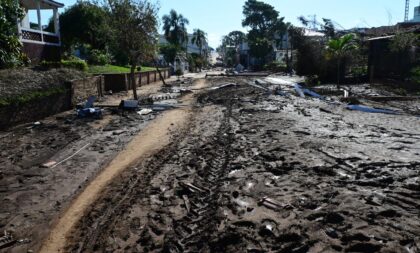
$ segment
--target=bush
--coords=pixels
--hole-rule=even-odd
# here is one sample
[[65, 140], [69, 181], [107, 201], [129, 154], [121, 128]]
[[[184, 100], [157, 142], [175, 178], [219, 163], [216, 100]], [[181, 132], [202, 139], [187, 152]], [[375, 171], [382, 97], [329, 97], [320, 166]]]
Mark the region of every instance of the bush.
[[416, 67], [414, 67], [410, 72], [410, 76], [411, 80], [418, 84], [420, 84], [420, 66]]
[[42, 61], [40, 65], [42, 67], [47, 69], [54, 68], [60, 68], [62, 67], [76, 69], [82, 71], [86, 71], [88, 70], [88, 66], [86, 62], [82, 60], [78, 59], [78, 60], [71, 59], [73, 60], [61, 60], [60, 62], [52, 61]]
[[263, 66], [264, 70], [274, 72], [287, 72], [287, 66], [285, 64], [278, 62], [272, 62], [265, 65]]
[[61, 62], [61, 66], [63, 67], [76, 69], [82, 71], [86, 71], [88, 70], [88, 66], [86, 62], [82, 60], [62, 60]]
[[111, 61], [111, 56], [108, 54], [100, 50], [94, 49], [92, 50], [91, 50], [89, 54], [88, 59], [89, 64], [98, 65], [105, 65], [110, 63]]
[[311, 87], [318, 85], [322, 84], [321, 83], [318, 76], [316, 75], [310, 75], [305, 77], [305, 84], [308, 86], [313, 86]]
[[175, 72], [175, 75], [179, 77], [180, 76], [184, 74], [183, 70], [179, 69], [178, 68]]

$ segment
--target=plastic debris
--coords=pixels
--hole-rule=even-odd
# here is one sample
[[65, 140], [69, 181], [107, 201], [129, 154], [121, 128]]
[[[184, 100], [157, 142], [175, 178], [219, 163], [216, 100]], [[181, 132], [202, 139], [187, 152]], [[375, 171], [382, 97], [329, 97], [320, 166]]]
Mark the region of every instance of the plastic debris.
[[93, 117], [94, 118], [101, 118], [102, 116], [102, 110], [98, 108], [94, 108], [94, 102], [96, 98], [94, 96], [90, 96], [82, 109], [78, 109], [77, 112], [77, 116], [81, 118]]
[[300, 97], [305, 97], [305, 94], [309, 96], [314, 97], [319, 99], [324, 100], [325, 98], [317, 93], [308, 89], [304, 88], [300, 85], [299, 84], [295, 84], [294, 88]]
[[215, 87], [210, 88], [211, 90], [215, 90], [225, 88], [237, 86], [237, 84], [233, 83], [228, 83]]
[[239, 73], [243, 72], [245, 68], [244, 67], [243, 65], [239, 64], [235, 67], [235, 71]]
[[138, 101], [136, 100], [122, 100], [119, 105], [120, 109], [125, 110], [130, 110], [132, 111], [137, 110], [138, 106]]
[[153, 110], [151, 109], [143, 109], [137, 112], [139, 115], [147, 115], [153, 112]]
[[57, 164], [57, 162], [53, 161], [49, 161], [41, 165], [41, 167], [46, 168], [50, 168]]
[[392, 114], [399, 114], [398, 112], [391, 110], [387, 109], [373, 108], [365, 106], [359, 105], [348, 105], [345, 107], [349, 110], [353, 110], [370, 113], [375, 113]]
[[304, 98], [305, 96], [303, 91], [300, 85], [296, 84], [295, 83], [294, 89], [295, 87], [295, 90], [298, 94], [300, 97]]

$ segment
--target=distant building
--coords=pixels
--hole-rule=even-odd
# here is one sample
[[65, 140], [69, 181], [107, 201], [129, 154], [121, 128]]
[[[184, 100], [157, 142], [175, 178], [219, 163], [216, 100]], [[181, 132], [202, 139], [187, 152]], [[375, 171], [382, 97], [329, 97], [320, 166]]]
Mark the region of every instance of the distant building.
[[[59, 18], [58, 9], [65, 6], [63, 4], [50, 0], [19, 0], [20, 4], [25, 11], [25, 16], [17, 22], [19, 38], [23, 45], [23, 51], [29, 58], [33, 62], [39, 62], [43, 60], [60, 60], [60, 48], [61, 44], [59, 24]], [[53, 27], [51, 31], [46, 31], [46, 26], [42, 26], [41, 13], [42, 10], [53, 10]], [[29, 20], [29, 10], [36, 10], [37, 22], [32, 24]]]
[[420, 23], [420, 6], [418, 6], [414, 8], [414, 14], [413, 19], [409, 20], [408, 23]]
[[[286, 64], [287, 60], [292, 58], [292, 54], [296, 52], [291, 48], [290, 37], [288, 33], [285, 33], [280, 39], [279, 35], [277, 39], [280, 41], [277, 45], [273, 43], [273, 49], [274, 55], [271, 56], [272, 60], [281, 63]], [[240, 63], [247, 68], [252, 66], [257, 65], [257, 60], [250, 55], [248, 42], [244, 42], [239, 46], [238, 50], [239, 56], [240, 54], [239, 61]], [[304, 35], [311, 38], [320, 39], [324, 38], [324, 34], [315, 30], [306, 28], [302, 28], [304, 31]]]
[[[180, 53], [176, 58], [174, 63], [167, 63], [172, 66], [173, 70], [175, 71], [179, 69], [183, 70], [184, 72], [188, 72], [189, 70], [189, 64], [187, 58], [187, 54], [191, 54], [206, 55], [209, 59], [210, 57], [210, 53], [211, 49], [208, 44], [209, 43], [205, 43], [202, 48], [201, 52], [200, 53], [200, 48], [194, 43], [192, 42], [193, 36], [192, 34], [188, 34], [188, 42], [185, 46], [187, 50], [186, 53]], [[158, 44], [161, 45], [165, 45], [169, 44], [164, 35], [160, 35]], [[158, 57], [163, 60], [163, 56], [162, 55]]]
[[[288, 33], [287, 33], [282, 37], [281, 41], [278, 46], [275, 47], [275, 55], [276, 53], [275, 59], [276, 61], [281, 63], [286, 64], [287, 59], [291, 59], [292, 55], [294, 52], [291, 45], [290, 41], [290, 37]], [[322, 39], [325, 37], [324, 33], [311, 29], [307, 28], [302, 28], [304, 32], [304, 36], [316, 39]]]
[[420, 54], [420, 48], [414, 47], [402, 52], [392, 52], [389, 47], [392, 40], [396, 34], [407, 33], [412, 33], [420, 35], [420, 23], [410, 23], [404, 22], [392, 27], [387, 27], [375, 28], [367, 30], [366, 36], [368, 37], [369, 47], [369, 55], [368, 68], [369, 78], [371, 82], [387, 80], [398, 80], [403, 81], [407, 76], [412, 68], [417, 64], [419, 64]]

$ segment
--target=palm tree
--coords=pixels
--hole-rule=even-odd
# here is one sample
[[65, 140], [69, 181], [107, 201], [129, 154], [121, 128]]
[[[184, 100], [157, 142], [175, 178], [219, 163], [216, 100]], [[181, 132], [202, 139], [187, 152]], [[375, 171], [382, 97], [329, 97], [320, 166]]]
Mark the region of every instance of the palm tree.
[[328, 51], [328, 55], [333, 57], [337, 59], [337, 88], [341, 87], [340, 86], [340, 71], [341, 63], [344, 57], [348, 56], [352, 51], [358, 48], [358, 47], [355, 42], [355, 35], [353, 34], [348, 34], [336, 39], [331, 39], [328, 43], [327, 49]]
[[182, 14], [178, 14], [175, 10], [171, 10], [169, 15], [164, 15], [163, 18], [163, 27], [164, 35], [168, 42], [173, 45], [177, 46], [181, 46], [185, 44], [188, 40], [188, 35], [186, 25], [190, 24], [189, 23], [188, 19], [184, 18]]
[[203, 47], [207, 42], [207, 34], [203, 31], [199, 29], [195, 29], [192, 37], [192, 41], [191, 42], [199, 47], [200, 52], [200, 56], [202, 56], [202, 51]]

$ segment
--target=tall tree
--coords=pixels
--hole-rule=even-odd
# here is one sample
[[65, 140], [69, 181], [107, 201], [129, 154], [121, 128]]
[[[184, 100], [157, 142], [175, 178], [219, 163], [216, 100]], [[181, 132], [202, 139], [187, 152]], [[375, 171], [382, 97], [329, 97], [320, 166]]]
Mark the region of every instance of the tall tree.
[[200, 51], [199, 55], [202, 56], [203, 46], [207, 44], [207, 34], [203, 31], [199, 29], [195, 29], [192, 38], [192, 43], [198, 46]]
[[126, 51], [129, 59], [129, 64], [131, 65], [130, 78], [133, 91], [134, 99], [138, 100], [135, 78], [135, 71], [137, 66], [144, 61], [151, 59], [155, 56], [158, 32], [157, 31], [158, 22], [157, 13], [158, 10], [156, 6], [148, 0], [108, 0], [109, 7], [112, 17], [112, 24], [116, 41], [119, 48]]
[[18, 1], [12, 0], [1, 0], [0, 9], [0, 68], [8, 67], [14, 65], [19, 62], [21, 55], [21, 44], [17, 35], [17, 30], [16, 21], [23, 17], [23, 10], [19, 5]]
[[[60, 29], [63, 46], [66, 50], [78, 44], [88, 44], [95, 49], [105, 49], [106, 45], [109, 44], [110, 38], [109, 16], [105, 8], [86, 1], [78, 1], [77, 3], [64, 11], [60, 16]], [[53, 27], [53, 22], [51, 19], [50, 23], [50, 27]]]
[[307, 18], [303, 16], [299, 16], [298, 19], [302, 24], [304, 26], [308, 28], [314, 28], [317, 30], [321, 29], [320, 30], [324, 33], [328, 40], [329, 39], [335, 38], [337, 37], [336, 28], [333, 21], [331, 19], [323, 18], [322, 17], [323, 23], [318, 22], [316, 19], [312, 20], [310, 20]]
[[223, 37], [221, 46], [219, 49], [220, 52], [223, 57], [225, 63], [229, 66], [231, 66], [235, 64], [239, 64], [240, 60], [239, 52], [239, 48], [242, 43], [246, 41], [246, 34], [240, 31], [232, 31], [227, 35]]
[[222, 44], [226, 46], [232, 46], [237, 47], [241, 45], [246, 39], [246, 34], [240, 31], [233, 31], [231, 32], [223, 38]]
[[178, 14], [175, 10], [171, 10], [169, 15], [164, 15], [163, 18], [163, 27], [164, 35], [166, 39], [169, 43], [182, 48], [185, 43], [188, 42], [188, 35], [186, 25], [190, 24], [189, 23], [188, 19], [185, 18], [182, 14]]
[[272, 52], [274, 47], [282, 37], [287, 30], [286, 24], [284, 22], [284, 17], [279, 17], [279, 12], [272, 6], [261, 1], [253, 0], [247, 0], [243, 8], [243, 13], [245, 18], [241, 24], [245, 27], [249, 27], [248, 39], [251, 55], [262, 60], [263, 60]]
[[332, 39], [328, 42], [327, 51], [328, 49], [328, 54], [336, 59], [337, 63], [337, 88], [341, 87], [340, 86], [340, 78], [341, 64], [344, 58], [345, 57], [349, 55], [354, 50], [358, 48], [357, 44], [355, 42], [355, 35], [353, 34], [348, 34], [336, 39]]

